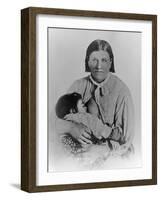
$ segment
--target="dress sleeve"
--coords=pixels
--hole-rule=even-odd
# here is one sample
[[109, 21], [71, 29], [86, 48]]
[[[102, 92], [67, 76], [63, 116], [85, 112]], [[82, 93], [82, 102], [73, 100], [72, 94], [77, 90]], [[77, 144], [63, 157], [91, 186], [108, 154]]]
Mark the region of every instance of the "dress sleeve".
[[126, 93], [124, 92], [121, 93], [118, 97], [116, 104], [116, 106], [114, 118], [114, 122], [111, 135], [110, 134], [110, 138], [120, 143], [120, 145], [124, 145], [128, 146], [131, 145], [133, 139], [134, 133], [134, 108], [131, 95], [129, 91], [126, 91]]

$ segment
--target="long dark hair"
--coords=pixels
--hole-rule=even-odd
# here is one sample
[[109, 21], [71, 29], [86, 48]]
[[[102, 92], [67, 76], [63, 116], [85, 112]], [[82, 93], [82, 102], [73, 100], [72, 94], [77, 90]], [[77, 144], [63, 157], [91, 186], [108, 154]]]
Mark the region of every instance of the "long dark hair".
[[107, 41], [103, 40], [96, 39], [98, 40], [94, 40], [88, 47], [86, 52], [85, 65], [85, 70], [86, 72], [90, 72], [90, 69], [88, 65], [88, 62], [90, 54], [94, 51], [104, 50], [105, 51], [109, 54], [110, 58], [111, 62], [112, 61], [111, 65], [110, 72], [114, 72], [113, 73], [115, 72], [114, 63], [114, 58], [111, 46], [110, 45]]

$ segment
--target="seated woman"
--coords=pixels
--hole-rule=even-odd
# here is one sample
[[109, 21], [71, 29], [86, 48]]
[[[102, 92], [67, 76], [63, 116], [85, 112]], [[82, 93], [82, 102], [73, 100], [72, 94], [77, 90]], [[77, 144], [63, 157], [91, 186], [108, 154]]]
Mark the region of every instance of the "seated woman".
[[[114, 73], [115, 72], [114, 65], [114, 58], [113, 54], [112, 49], [109, 43], [103, 40], [94, 40], [88, 47], [86, 52], [85, 65], [85, 71], [90, 73], [90, 75], [75, 81], [72, 85], [68, 91], [69, 94], [75, 92], [81, 94], [83, 102], [90, 110], [90, 104], [93, 104], [97, 107], [98, 111], [96, 114], [103, 124], [107, 126], [109, 132], [107, 133], [108, 137], [111, 141], [116, 141], [120, 146], [119, 150], [120, 156], [132, 150], [132, 144], [134, 133], [134, 113], [132, 97], [128, 88]], [[66, 132], [70, 133], [82, 146], [86, 148], [94, 143], [91, 138], [91, 132], [78, 124], [74, 123], [70, 121], [62, 120], [57, 120], [57, 129], [59, 134]]]

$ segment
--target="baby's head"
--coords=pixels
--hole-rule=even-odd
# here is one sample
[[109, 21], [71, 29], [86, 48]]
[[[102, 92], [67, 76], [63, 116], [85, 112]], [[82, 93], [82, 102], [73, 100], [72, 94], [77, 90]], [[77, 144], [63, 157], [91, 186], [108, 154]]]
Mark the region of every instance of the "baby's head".
[[82, 99], [81, 95], [79, 93], [73, 92], [75, 93], [66, 94], [60, 97], [56, 105], [56, 113], [57, 117], [62, 119], [66, 116], [65, 115], [72, 113], [82, 113], [86, 112], [86, 107], [85, 107], [83, 102]]

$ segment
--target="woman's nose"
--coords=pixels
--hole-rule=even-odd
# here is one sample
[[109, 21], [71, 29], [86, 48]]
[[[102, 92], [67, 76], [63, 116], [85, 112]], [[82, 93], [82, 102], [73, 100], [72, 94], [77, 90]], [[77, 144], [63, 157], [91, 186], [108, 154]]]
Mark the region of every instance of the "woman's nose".
[[101, 65], [100, 61], [97, 61], [96, 67], [97, 69], [101, 69]]

